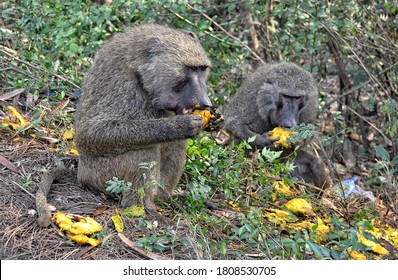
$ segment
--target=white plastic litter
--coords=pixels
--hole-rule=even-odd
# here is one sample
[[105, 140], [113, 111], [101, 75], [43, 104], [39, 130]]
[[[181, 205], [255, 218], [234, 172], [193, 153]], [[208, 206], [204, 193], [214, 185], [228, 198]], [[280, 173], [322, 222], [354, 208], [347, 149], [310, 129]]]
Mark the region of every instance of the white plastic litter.
[[354, 176], [350, 178], [342, 181], [341, 180], [341, 185], [339, 184], [334, 185], [334, 191], [335, 193], [338, 197], [348, 199], [355, 196], [356, 197], [361, 197], [368, 198], [371, 202], [375, 202], [376, 199], [371, 191], [366, 191], [357, 185], [358, 179], [358, 177]]

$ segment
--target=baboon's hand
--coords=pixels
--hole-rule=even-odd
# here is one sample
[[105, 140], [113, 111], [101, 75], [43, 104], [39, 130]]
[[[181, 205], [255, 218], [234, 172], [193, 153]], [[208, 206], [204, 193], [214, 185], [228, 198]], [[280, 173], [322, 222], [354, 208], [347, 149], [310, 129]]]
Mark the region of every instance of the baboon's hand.
[[260, 135], [257, 135], [255, 141], [254, 140], [254, 145], [258, 148], [262, 149], [262, 148], [266, 147], [272, 150], [275, 150], [275, 146], [274, 143], [279, 140], [279, 136], [278, 138], [270, 139], [268, 138], [269, 134], [269, 132], [266, 132]]
[[204, 122], [201, 116], [197, 115], [180, 115], [179, 118], [179, 126], [181, 130], [181, 134], [182, 134], [187, 138], [195, 136], [200, 132], [203, 130], [203, 126]]

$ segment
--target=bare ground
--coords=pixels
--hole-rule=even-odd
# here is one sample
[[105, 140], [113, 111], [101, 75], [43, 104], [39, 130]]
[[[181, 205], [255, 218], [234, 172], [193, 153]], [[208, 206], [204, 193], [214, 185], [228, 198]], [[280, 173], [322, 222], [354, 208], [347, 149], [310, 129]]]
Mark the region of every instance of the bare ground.
[[[40, 228], [37, 223], [37, 215], [35, 211], [35, 201], [34, 197], [40, 177], [41, 170], [53, 162], [52, 156], [48, 151], [48, 144], [32, 139], [22, 139], [12, 142], [3, 134], [0, 139], [0, 154], [18, 167], [21, 175], [1, 166], [0, 172], [0, 259], [55, 259], [59, 260], [68, 259], [135, 259], [162, 258], [161, 253], [157, 252], [155, 256], [147, 252], [141, 254], [134, 251], [121, 240], [114, 228], [111, 218], [115, 213], [118, 201], [108, 200], [102, 195], [98, 195], [72, 184], [57, 184], [51, 189], [48, 202], [59, 211], [76, 214], [93, 216], [95, 210], [102, 209], [98, 215], [94, 215], [95, 220], [101, 224], [105, 230], [101, 245], [96, 247], [77, 245], [72, 242], [53, 224], [46, 228]], [[194, 259], [199, 257], [193, 236], [189, 235], [186, 226], [181, 226], [186, 222], [180, 221], [178, 230], [174, 233], [179, 236], [185, 236], [187, 240], [191, 240], [191, 248], [176, 248], [167, 251], [164, 257], [172, 259]], [[138, 223], [143, 223], [143, 219], [124, 219], [124, 235], [132, 241], [136, 240], [149, 233], [147, 227]], [[160, 224], [152, 231], [157, 232], [164, 230]], [[171, 214], [165, 210], [165, 215]], [[26, 183], [24, 179], [30, 177]], [[69, 160], [73, 163], [77, 160]]]

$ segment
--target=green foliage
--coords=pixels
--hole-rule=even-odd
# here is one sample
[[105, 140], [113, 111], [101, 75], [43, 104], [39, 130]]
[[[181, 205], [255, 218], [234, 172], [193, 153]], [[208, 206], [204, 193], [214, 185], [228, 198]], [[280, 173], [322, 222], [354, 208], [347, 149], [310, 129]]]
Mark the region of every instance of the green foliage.
[[26, 190], [30, 189], [32, 181], [32, 173], [27, 173], [25, 177], [22, 178], [22, 184], [23, 182], [22, 188], [26, 189]]
[[208, 197], [215, 191], [221, 191], [229, 198], [238, 197], [244, 194], [243, 190], [246, 184], [250, 183], [258, 187], [260, 191], [272, 190], [269, 176], [278, 177], [283, 177], [294, 168], [290, 162], [284, 164], [279, 159], [281, 152], [277, 151], [272, 151], [266, 148], [256, 154], [256, 160], [254, 161], [246, 155], [249, 147], [251, 149], [249, 142], [245, 141], [237, 145], [233, 144], [229, 147], [220, 147], [210, 138], [206, 135], [189, 141], [187, 153], [188, 157], [186, 168], [186, 173], [190, 175], [187, 184], [188, 190], [191, 196], [196, 200], [202, 200]]
[[[108, 186], [107, 185], [106, 191], [108, 191], [114, 194], [122, 194], [123, 192], [132, 188], [132, 184], [133, 183], [122, 180], [120, 180], [114, 176], [113, 179], [106, 182]], [[154, 186], [155, 185], [162, 187], [163, 187], [163, 184], [155, 179], [148, 178], [147, 172], [143, 172], [142, 175], [144, 182], [143, 186], [134, 186], [139, 188], [137, 188], [138, 195], [142, 197], [145, 196], [145, 188], [150, 188]], [[149, 170], [147, 171], [149, 172], [157, 163], [153, 161], [148, 163], [144, 162], [143, 162], [138, 165], [139, 169]]]
[[381, 107], [381, 111], [386, 114], [388, 118], [387, 117], [388, 121], [386, 123], [386, 128], [387, 126], [386, 133], [392, 138], [394, 138], [398, 133], [398, 104], [396, 101], [392, 100], [387, 102]]
[[110, 192], [114, 194], [121, 194], [132, 187], [132, 183], [131, 182], [127, 182], [123, 180], [119, 180], [117, 177], [113, 177], [113, 179], [106, 182], [108, 186], [107, 185], [106, 191]]
[[376, 176], [367, 182], [369, 185], [378, 186], [386, 186], [392, 190], [396, 189], [397, 178], [398, 172], [398, 155], [392, 158], [387, 150], [383, 146], [379, 145], [375, 145], [374, 149], [377, 157], [376, 162], [373, 166], [373, 172]]
[[148, 237], [142, 238], [136, 242], [136, 245], [148, 251], [162, 251], [169, 250], [175, 247], [176, 245], [176, 241], [175, 243], [174, 237], [168, 234], [150, 234]]
[[315, 126], [312, 124], [303, 124], [305, 123], [294, 126], [290, 129], [295, 132], [295, 133], [291, 135], [291, 137], [286, 141], [296, 143], [309, 138], [313, 137], [315, 134]]

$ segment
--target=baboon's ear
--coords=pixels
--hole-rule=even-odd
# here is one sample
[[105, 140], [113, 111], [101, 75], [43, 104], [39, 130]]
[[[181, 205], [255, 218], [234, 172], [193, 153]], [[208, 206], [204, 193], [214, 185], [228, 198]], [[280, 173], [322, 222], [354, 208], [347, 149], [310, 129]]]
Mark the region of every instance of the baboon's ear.
[[157, 56], [161, 53], [162, 53], [162, 45], [161, 41], [157, 38], [151, 38], [148, 42], [148, 57], [152, 58]]

